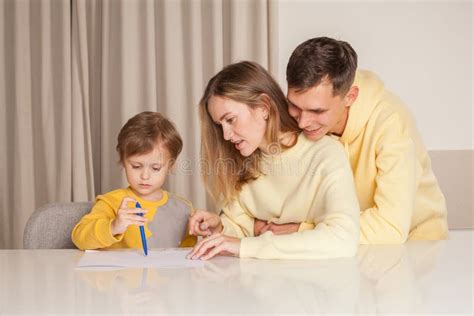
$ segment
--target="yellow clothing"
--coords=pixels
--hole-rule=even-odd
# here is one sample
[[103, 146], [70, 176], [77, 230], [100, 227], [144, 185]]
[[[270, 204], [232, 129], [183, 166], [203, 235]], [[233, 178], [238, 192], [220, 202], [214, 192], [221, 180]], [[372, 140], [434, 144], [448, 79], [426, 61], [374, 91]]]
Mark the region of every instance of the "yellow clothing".
[[350, 108], [347, 124], [343, 133], [339, 140], [343, 143], [349, 156], [361, 211], [360, 226], [361, 230], [360, 241], [364, 244], [387, 244], [402, 243], [409, 239], [425, 239], [430, 240], [445, 239], [448, 233], [447, 224], [447, 213], [445, 199], [431, 168], [431, 162], [411, 115], [399, 99], [385, 89], [382, 81], [374, 74], [368, 71], [358, 71], [354, 83], [359, 89], [359, 95]]
[[[111, 223], [116, 218], [118, 210], [124, 197], [132, 197], [138, 201], [143, 209], [149, 210], [143, 215], [150, 221], [144, 224], [145, 231], [147, 238], [152, 237], [153, 233], [149, 230], [148, 226], [153, 220], [158, 210], [166, 205], [170, 199], [170, 194], [164, 190], [162, 198], [158, 201], [147, 201], [137, 197], [129, 187], [125, 189], [118, 189], [97, 197], [94, 205], [90, 213], [86, 214], [73, 229], [71, 238], [75, 245], [81, 250], [107, 248], [107, 249], [122, 248], [142, 248], [139, 226], [135, 225], [130, 225], [124, 233], [114, 236], [111, 232]], [[193, 246], [196, 241], [196, 237], [188, 236], [185, 232], [189, 231], [186, 227], [182, 227], [184, 240], [181, 241], [181, 246]], [[136, 205], [128, 205], [132, 208]]]
[[[241, 238], [240, 257], [250, 257], [266, 259], [312, 259], [355, 256], [359, 242], [359, 209], [350, 167], [341, 144], [327, 136], [315, 143], [309, 140], [301, 133], [295, 145], [279, 154], [272, 156], [264, 155], [261, 161], [262, 175], [255, 180], [244, 185], [237, 198], [222, 209], [221, 219], [224, 226], [223, 234]], [[299, 232], [285, 235], [274, 235], [270, 231], [254, 238], [254, 218], [281, 224], [288, 223], [303, 223]]]
[[171, 282], [171, 278], [160, 274], [158, 269], [151, 269], [146, 267], [144, 268], [132, 268], [112, 270], [106, 270], [82, 269], [75, 271], [75, 275], [77, 275], [90, 287], [98, 290], [101, 292], [113, 291], [116, 287], [123, 287], [127, 289], [143, 289], [143, 285], [157, 287], [162, 286]]

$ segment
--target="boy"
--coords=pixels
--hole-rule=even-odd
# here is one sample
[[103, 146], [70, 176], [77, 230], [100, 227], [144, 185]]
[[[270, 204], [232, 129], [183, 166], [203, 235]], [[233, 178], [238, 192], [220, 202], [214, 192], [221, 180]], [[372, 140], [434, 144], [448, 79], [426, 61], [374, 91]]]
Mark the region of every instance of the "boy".
[[[85, 215], [72, 231], [72, 240], [79, 249], [120, 248], [142, 248], [139, 224], [144, 226], [149, 248], [185, 246], [192, 246], [195, 242], [195, 237], [187, 237], [180, 241], [185, 236], [187, 223], [192, 207], [189, 201], [162, 190], [162, 186], [169, 172], [182, 149], [182, 140], [172, 123], [160, 114], [156, 112], [142, 112], [131, 118], [122, 128], [118, 136], [118, 143], [116, 148], [120, 158], [120, 164], [124, 167], [129, 187], [115, 190], [98, 196], [94, 205], [89, 214]], [[135, 208], [135, 203], [139, 202], [142, 208]]]

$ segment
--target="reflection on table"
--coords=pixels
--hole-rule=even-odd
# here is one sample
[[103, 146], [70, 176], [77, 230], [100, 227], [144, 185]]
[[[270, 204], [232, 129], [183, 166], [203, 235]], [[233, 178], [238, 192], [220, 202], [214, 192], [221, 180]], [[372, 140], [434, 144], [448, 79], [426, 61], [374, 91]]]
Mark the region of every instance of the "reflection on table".
[[472, 247], [473, 231], [454, 231], [448, 241], [425, 241], [409, 242], [404, 245], [380, 246], [361, 246], [357, 257], [353, 258], [312, 261], [289, 261], [242, 259], [230, 257], [219, 257], [209, 261], [203, 267], [182, 269], [155, 269], [75, 270], [75, 266], [83, 252], [72, 250], [0, 250], [0, 313], [118, 313], [122, 312], [131, 313], [284, 313], [288, 314], [303, 313], [420, 313], [445, 312], [470, 314], [472, 310]]

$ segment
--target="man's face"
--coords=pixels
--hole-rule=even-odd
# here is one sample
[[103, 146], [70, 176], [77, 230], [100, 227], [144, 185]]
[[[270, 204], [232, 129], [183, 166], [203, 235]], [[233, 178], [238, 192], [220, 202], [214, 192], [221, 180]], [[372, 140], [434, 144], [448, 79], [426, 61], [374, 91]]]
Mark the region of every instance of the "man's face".
[[297, 121], [299, 126], [307, 137], [312, 140], [318, 140], [328, 133], [332, 133], [340, 135], [343, 133], [347, 120], [349, 106], [353, 103], [347, 96], [333, 96], [333, 90], [332, 83], [326, 80], [319, 84], [303, 91], [298, 92], [293, 88], [289, 88], [287, 98], [289, 102], [288, 112]]

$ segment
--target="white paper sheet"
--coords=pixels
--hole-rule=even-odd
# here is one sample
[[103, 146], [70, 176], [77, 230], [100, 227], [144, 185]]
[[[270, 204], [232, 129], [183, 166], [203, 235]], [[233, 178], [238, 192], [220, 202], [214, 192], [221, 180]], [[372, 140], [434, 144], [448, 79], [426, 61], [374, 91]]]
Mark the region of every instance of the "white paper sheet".
[[200, 260], [192, 260], [186, 259], [186, 255], [190, 252], [190, 249], [153, 249], [148, 251], [148, 256], [144, 256], [143, 252], [135, 249], [131, 249], [127, 250], [86, 250], [76, 267], [81, 269], [86, 268], [104, 268], [108, 267], [121, 268], [183, 268], [202, 267], [205, 263]]

